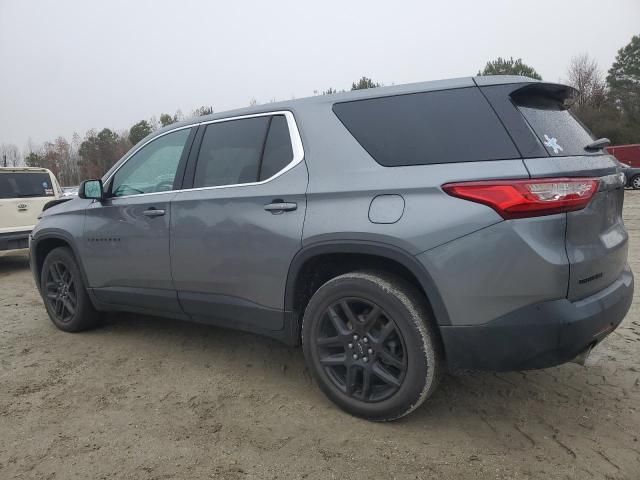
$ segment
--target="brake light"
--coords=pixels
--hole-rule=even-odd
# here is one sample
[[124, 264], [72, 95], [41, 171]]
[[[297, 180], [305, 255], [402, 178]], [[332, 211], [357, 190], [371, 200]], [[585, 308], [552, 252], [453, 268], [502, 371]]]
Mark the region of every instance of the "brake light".
[[504, 218], [509, 219], [540, 216], [579, 210], [585, 207], [597, 191], [599, 180], [592, 178], [546, 178], [542, 179], [478, 181], [445, 184], [441, 187], [449, 195], [471, 201], [484, 204], [492, 208]]

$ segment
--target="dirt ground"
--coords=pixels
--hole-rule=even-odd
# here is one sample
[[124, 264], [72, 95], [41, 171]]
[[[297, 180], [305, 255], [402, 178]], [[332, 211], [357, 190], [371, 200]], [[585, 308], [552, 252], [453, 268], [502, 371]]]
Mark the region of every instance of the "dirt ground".
[[[226, 479], [352, 479], [465, 479], [469, 478], [516, 479], [640, 479], [640, 302], [636, 301], [620, 328], [595, 350], [586, 367], [570, 364], [548, 370], [505, 374], [475, 373], [446, 377], [433, 398], [408, 418], [389, 424], [377, 424], [355, 419], [335, 408], [311, 381], [300, 351], [257, 336], [200, 325], [129, 315], [111, 316], [104, 327], [83, 334], [67, 334], [53, 328], [33, 284], [25, 252], [6, 254], [0, 258], [0, 479], [115, 479], [215, 478]], [[627, 192], [625, 220], [631, 235], [630, 261], [635, 272], [640, 272], [640, 192]]]

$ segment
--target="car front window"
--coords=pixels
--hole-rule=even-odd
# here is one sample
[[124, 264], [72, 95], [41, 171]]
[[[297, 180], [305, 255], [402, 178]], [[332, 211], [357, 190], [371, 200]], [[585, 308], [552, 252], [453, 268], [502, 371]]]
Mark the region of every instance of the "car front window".
[[176, 173], [191, 130], [187, 128], [166, 134], [150, 142], [137, 152], [115, 173], [111, 189], [111, 195], [117, 197], [159, 192], [173, 190]]

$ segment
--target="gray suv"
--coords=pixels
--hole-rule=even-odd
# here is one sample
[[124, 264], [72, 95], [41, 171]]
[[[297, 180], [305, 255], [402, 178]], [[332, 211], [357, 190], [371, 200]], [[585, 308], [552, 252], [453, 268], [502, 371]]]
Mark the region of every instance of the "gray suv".
[[518, 370], [551, 367], [584, 355], [618, 326], [632, 302], [633, 278], [627, 262], [628, 237], [622, 219], [624, 177], [615, 161], [564, 106], [571, 88], [521, 77], [494, 77], [457, 79], [371, 89], [263, 105], [193, 119], [158, 130], [138, 144], [101, 179], [83, 182], [77, 198], [46, 208], [30, 239], [32, 269], [51, 320], [62, 330], [74, 332], [96, 325], [102, 311], [124, 311], [163, 316], [256, 332], [303, 348], [308, 367], [327, 396], [347, 412], [372, 420], [394, 420], [412, 411], [432, 394], [444, 369]]

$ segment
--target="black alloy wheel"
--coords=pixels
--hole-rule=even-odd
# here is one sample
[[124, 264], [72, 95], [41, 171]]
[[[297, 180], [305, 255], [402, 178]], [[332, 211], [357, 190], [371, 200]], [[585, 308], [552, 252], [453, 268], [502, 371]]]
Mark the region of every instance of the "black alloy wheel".
[[388, 421], [397, 419], [413, 411], [429, 397], [435, 389], [444, 367], [441, 343], [425, 296], [418, 288], [404, 279], [388, 272], [370, 271], [348, 272], [331, 279], [316, 290], [307, 304], [302, 322], [302, 344], [307, 365], [321, 390], [342, 409], [351, 414], [374, 421]]
[[349, 297], [334, 303], [326, 309], [316, 331], [315, 342], [319, 362], [336, 387], [349, 396], [367, 402], [382, 401], [397, 392], [405, 377], [407, 366], [407, 353], [403, 338], [394, 321], [381, 307], [369, 300], [363, 298]]
[[49, 252], [44, 260], [40, 274], [40, 291], [48, 314], [51, 320], [59, 329], [69, 332], [76, 332], [94, 327], [101, 320], [101, 313], [96, 310], [86, 290], [83, 276], [72, 251], [66, 247], [58, 247]]
[[77, 295], [76, 286], [73, 275], [67, 266], [63, 262], [52, 262], [48, 267], [45, 280], [45, 300], [48, 304], [50, 313], [52, 311], [56, 321], [63, 323], [69, 323], [73, 318], [76, 312], [77, 304]]

